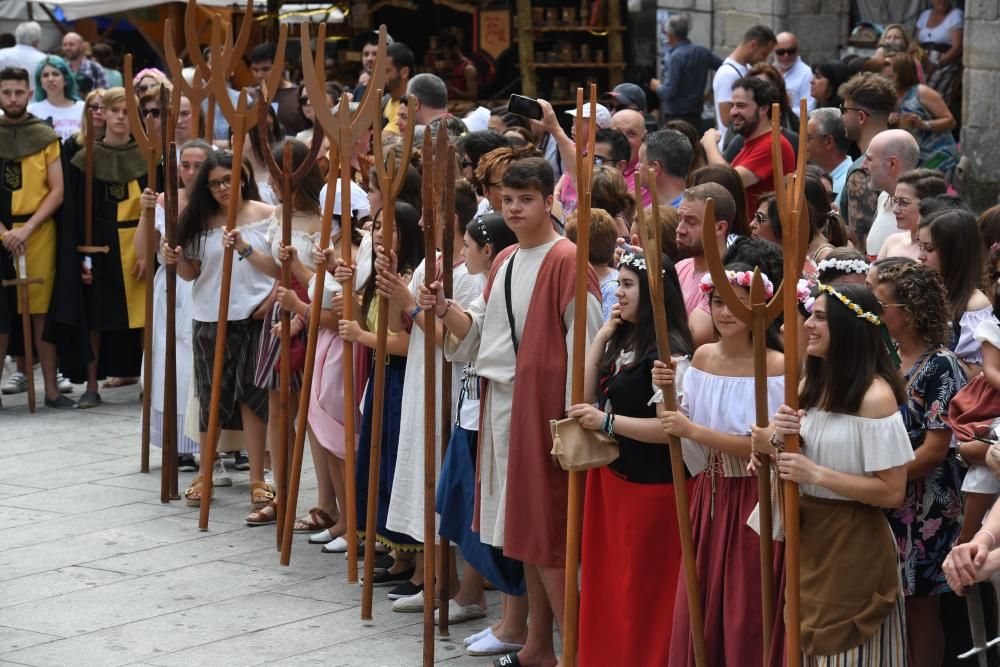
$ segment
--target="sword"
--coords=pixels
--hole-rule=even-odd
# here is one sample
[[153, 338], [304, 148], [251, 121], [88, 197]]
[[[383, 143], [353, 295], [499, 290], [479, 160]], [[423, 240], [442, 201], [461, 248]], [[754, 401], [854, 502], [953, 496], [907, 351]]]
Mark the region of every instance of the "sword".
[[26, 371], [28, 404], [30, 413], [34, 413], [36, 406], [33, 366], [33, 343], [29, 296], [29, 284], [40, 284], [44, 281], [40, 278], [30, 279], [28, 275], [26, 254], [27, 248], [25, 247], [22, 254], [17, 257], [17, 279], [3, 281], [2, 286], [16, 286], [20, 297]]
[[966, 599], [973, 644], [973, 648], [959, 655], [958, 659], [967, 659], [976, 655], [980, 667], [988, 667], [987, 654], [991, 648], [1000, 642], [1000, 636], [987, 640], [987, 634], [980, 590], [978, 584], [968, 588], [966, 592]]

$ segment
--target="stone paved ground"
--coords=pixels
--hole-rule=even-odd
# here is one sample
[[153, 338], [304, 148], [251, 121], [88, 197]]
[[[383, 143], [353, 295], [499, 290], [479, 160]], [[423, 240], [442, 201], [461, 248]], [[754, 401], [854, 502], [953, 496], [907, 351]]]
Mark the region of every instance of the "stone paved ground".
[[[178, 501], [166, 505], [159, 503], [159, 450], [153, 449], [151, 474], [139, 474], [139, 409], [136, 386], [102, 391], [105, 403], [95, 410], [28, 412], [25, 395], [4, 396], [0, 416], [0, 665], [231, 664], [420, 665], [422, 652], [421, 615], [393, 613], [383, 589], [375, 588], [374, 621], [360, 621], [360, 586], [346, 584], [346, 563], [342, 555], [326, 555], [297, 535], [290, 567], [280, 566], [272, 528], [249, 528], [242, 523], [249, 506], [247, 473], [234, 473], [235, 486], [217, 490], [207, 533], [197, 529], [197, 511]], [[473, 622], [453, 627], [451, 637], [436, 639], [435, 660], [452, 665], [489, 665], [490, 659], [466, 657], [461, 638], [485, 626]], [[315, 484], [307, 449], [299, 506], [309, 508]], [[491, 620], [499, 615], [498, 595], [489, 593]], [[182, 473], [179, 487], [183, 489], [194, 473]]]

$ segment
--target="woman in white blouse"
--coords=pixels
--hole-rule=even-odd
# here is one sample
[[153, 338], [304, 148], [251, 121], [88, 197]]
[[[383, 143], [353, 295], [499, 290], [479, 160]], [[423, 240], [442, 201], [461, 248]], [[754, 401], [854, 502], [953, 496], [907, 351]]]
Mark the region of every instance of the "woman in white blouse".
[[[881, 309], [873, 293], [864, 286], [842, 284], [834, 288], [821, 284], [805, 329], [808, 338], [806, 370], [799, 390], [800, 411], [782, 405], [768, 429], [754, 429], [754, 449], [758, 452], [777, 449], [777, 468], [781, 479], [800, 484], [801, 554], [801, 622], [803, 665], [862, 664], [889, 667], [906, 664], [905, 615], [894, 539], [882, 508], [899, 507], [904, 501], [906, 465], [914, 456], [898, 406], [906, 401], [903, 386], [882, 340]], [[801, 437], [801, 454], [783, 453], [784, 437], [795, 433]]]

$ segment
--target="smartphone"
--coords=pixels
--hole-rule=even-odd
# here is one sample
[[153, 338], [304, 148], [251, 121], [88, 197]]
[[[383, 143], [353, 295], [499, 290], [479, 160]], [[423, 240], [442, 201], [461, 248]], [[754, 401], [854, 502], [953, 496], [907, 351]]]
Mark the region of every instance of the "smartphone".
[[513, 93], [508, 100], [508, 112], [531, 119], [538, 120], [542, 120], [542, 109], [540, 104], [534, 99]]

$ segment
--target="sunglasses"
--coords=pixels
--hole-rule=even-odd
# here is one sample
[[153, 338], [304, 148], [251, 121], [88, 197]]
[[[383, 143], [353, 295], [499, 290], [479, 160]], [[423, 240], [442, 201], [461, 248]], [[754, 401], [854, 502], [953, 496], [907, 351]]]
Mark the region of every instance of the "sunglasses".
[[758, 225], [762, 225], [767, 223], [769, 219], [768, 219], [767, 215], [760, 211], [756, 211], [754, 214], [754, 218]]
[[797, 53], [797, 47], [794, 48], [780, 49], [775, 49], [774, 53], [778, 56], [793, 55]]
[[857, 107], [852, 107], [842, 106], [838, 109], [840, 109], [842, 115], [849, 111], [853, 111], [862, 114], [866, 114], [871, 115], [865, 109]]
[[93, 103], [87, 105], [88, 110], [99, 113], [105, 111], [105, 106]]
[[155, 118], [160, 118], [161, 114], [161, 110], [158, 108], [149, 108], [144, 111], [144, 115], [149, 115]]
[[308, 97], [303, 97], [299, 99], [299, 102], [301, 106], [311, 106], [311, 103]]
[[138, 93], [142, 93], [146, 91], [154, 88], [158, 88], [160, 86], [157, 84], [141, 84], [135, 88]]

